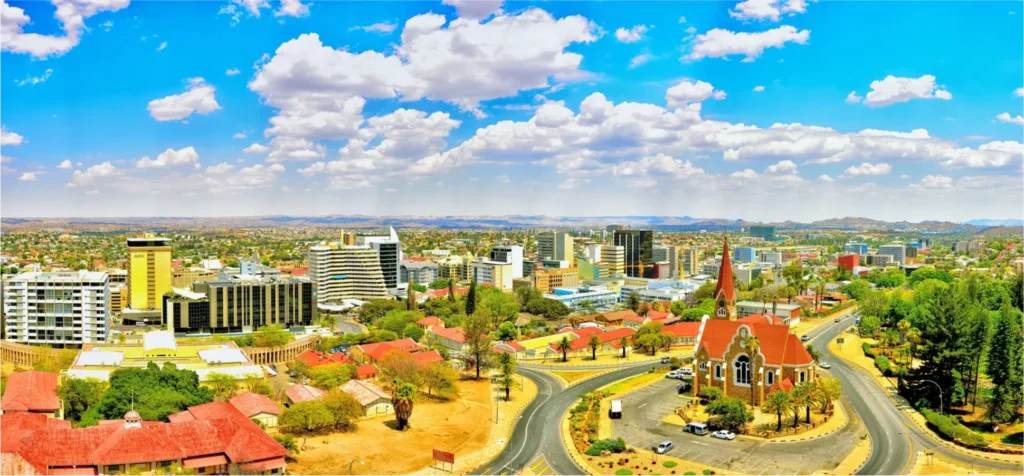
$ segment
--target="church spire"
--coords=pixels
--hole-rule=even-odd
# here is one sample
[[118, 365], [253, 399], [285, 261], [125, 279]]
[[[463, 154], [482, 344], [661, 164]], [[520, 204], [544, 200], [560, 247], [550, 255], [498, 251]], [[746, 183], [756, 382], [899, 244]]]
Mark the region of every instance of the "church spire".
[[715, 318], [734, 320], [737, 318], [735, 288], [733, 274], [732, 272], [729, 246], [726, 238], [724, 242], [722, 259], [720, 266], [719, 275], [714, 294], [715, 304]]

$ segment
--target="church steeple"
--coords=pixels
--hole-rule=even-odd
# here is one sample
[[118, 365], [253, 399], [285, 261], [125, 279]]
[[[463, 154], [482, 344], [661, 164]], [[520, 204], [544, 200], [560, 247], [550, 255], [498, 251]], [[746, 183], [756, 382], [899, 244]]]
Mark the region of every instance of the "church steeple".
[[714, 294], [715, 304], [715, 318], [720, 319], [737, 320], [736, 300], [734, 280], [731, 265], [730, 252], [727, 239], [724, 239], [723, 254], [721, 262], [718, 280]]

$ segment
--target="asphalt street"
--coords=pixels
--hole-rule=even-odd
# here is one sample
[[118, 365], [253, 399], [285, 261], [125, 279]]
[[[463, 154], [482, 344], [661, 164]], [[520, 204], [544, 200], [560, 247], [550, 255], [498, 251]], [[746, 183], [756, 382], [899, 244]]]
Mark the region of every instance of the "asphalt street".
[[937, 441], [930, 433], [925, 433], [898, 408], [895, 403], [877, 383], [868, 375], [851, 367], [828, 351], [828, 343], [854, 323], [854, 315], [837, 325], [831, 324], [812, 340], [815, 348], [821, 351], [821, 360], [832, 364], [832, 374], [840, 380], [844, 393], [861, 419], [872, 439], [872, 454], [858, 474], [907, 474], [914, 463], [916, 457], [925, 451], [934, 451], [935, 455], [981, 472], [990, 470], [1021, 472], [1024, 467], [1022, 463], [1012, 464], [975, 457], [963, 452], [954, 450]]

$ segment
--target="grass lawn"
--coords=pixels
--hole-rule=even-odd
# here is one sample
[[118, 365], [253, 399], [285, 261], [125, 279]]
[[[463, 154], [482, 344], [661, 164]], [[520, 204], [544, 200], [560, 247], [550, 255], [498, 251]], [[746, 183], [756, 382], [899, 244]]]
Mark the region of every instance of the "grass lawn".
[[664, 455], [657, 455], [651, 451], [643, 449], [635, 449], [634, 453], [626, 453], [614, 454], [604, 457], [594, 457], [586, 456], [588, 473], [600, 475], [681, 475], [689, 473], [703, 476], [705, 470], [709, 470], [717, 474], [722, 474], [704, 465]]
[[565, 379], [567, 383], [571, 385], [575, 382], [600, 372], [602, 370], [576, 371], [557, 371], [553, 370], [547, 372], [549, 373]]
[[613, 396], [628, 392], [638, 387], [649, 383], [653, 381], [665, 378], [665, 372], [648, 372], [643, 374], [637, 375], [623, 380], [613, 384], [605, 389], [610, 394]]
[[545, 359], [530, 359], [521, 361], [525, 363], [541, 365], [564, 366], [614, 365], [656, 360], [662, 357], [689, 357], [693, 355], [694, 346], [673, 347], [669, 352], [658, 352], [654, 357], [647, 353], [627, 351], [626, 358], [622, 358], [621, 352], [598, 354], [596, 360], [591, 358], [589, 351], [586, 355], [581, 354], [577, 356], [568, 355], [567, 362], [562, 362], [561, 354]]
[[[300, 443], [309, 447], [296, 457], [297, 461], [289, 465], [289, 472], [296, 474], [345, 474], [352, 459], [357, 457], [366, 464], [355, 463], [354, 472], [364, 474], [408, 474], [429, 466], [432, 461], [432, 448], [456, 453], [456, 463], [462, 457], [479, 451], [485, 447], [490, 435], [494, 413], [491, 385], [487, 379], [476, 381], [463, 381], [459, 383], [460, 399], [450, 402], [435, 402], [422, 397], [416, 401], [410, 423], [411, 427], [401, 433], [391, 428], [394, 422], [393, 415], [360, 421], [357, 431], [349, 433], [333, 433], [325, 436], [299, 437]], [[513, 392], [513, 399], [517, 398], [517, 392]]]

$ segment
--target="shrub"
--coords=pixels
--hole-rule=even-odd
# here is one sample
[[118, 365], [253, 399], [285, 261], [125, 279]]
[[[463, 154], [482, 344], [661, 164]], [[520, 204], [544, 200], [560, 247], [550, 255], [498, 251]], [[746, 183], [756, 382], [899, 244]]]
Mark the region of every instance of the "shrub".
[[673, 461], [665, 461], [663, 464], [664, 467], [669, 468], [673, 468], [677, 466], [677, 463]]
[[590, 456], [599, 456], [605, 449], [611, 453], [620, 453], [625, 451], [626, 445], [622, 438], [612, 439], [597, 440], [584, 452]]
[[984, 438], [961, 424], [952, 417], [941, 415], [929, 409], [925, 408], [920, 411], [925, 417], [929, 425], [945, 438], [959, 441], [972, 446], [978, 446], [982, 447], [988, 445]]
[[714, 471], [713, 471], [709, 469], [705, 469], [701, 472], [706, 476], [715, 474]]
[[619, 476], [626, 476], [631, 475], [633, 474], [631, 470], [629, 469], [624, 468], [622, 469], [617, 470], [615, 474]]
[[696, 473], [692, 471], [689, 471], [684, 473], [684, 476], [695, 476], [696, 474]]
[[876, 356], [875, 359], [875, 364], [878, 369], [883, 373], [881, 374], [888, 376], [890, 372], [891, 366], [889, 361], [887, 357], [883, 356]]
[[869, 343], [865, 342], [863, 343], [862, 344], [862, 349], [864, 354], [869, 357], [875, 357], [875, 355], [872, 351]]

